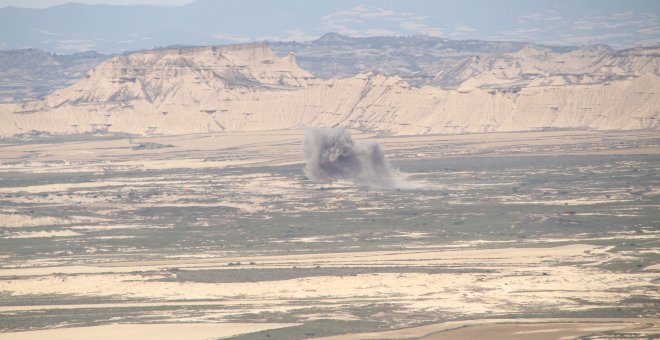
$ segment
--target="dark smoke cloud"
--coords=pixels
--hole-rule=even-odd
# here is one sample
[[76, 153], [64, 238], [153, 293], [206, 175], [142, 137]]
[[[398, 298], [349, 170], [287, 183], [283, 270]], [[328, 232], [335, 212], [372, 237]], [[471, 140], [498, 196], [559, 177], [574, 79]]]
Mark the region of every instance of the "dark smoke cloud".
[[391, 188], [400, 187], [403, 182], [386, 159], [383, 150], [376, 142], [355, 142], [352, 138], [350, 132], [340, 127], [336, 128], [312, 128], [305, 130], [303, 145], [304, 156], [306, 165], [304, 171], [307, 177], [315, 181], [331, 181], [340, 179], [349, 180], [359, 186], [379, 188]]

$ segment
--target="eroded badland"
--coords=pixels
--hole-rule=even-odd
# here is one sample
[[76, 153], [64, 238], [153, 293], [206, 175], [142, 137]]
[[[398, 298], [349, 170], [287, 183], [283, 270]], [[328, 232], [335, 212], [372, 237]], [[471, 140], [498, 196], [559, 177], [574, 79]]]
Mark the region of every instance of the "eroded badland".
[[[278, 56], [264, 44], [155, 50], [118, 56], [100, 63], [79, 82], [38, 100], [0, 105], [0, 305], [0, 339], [87, 339], [146, 338], [173, 339], [292, 339], [315, 338], [347, 339], [596, 338], [645, 338], [658, 336], [660, 205], [659, 81], [657, 47], [616, 51], [583, 48], [561, 53], [529, 45], [505, 53], [447, 58], [411, 79], [371, 72], [346, 77], [318, 78], [299, 66], [294, 55]], [[368, 188], [350, 181], [316, 182], [303, 175], [303, 128], [337, 126], [349, 128], [357, 142], [378, 142], [402, 184], [388, 189]]]

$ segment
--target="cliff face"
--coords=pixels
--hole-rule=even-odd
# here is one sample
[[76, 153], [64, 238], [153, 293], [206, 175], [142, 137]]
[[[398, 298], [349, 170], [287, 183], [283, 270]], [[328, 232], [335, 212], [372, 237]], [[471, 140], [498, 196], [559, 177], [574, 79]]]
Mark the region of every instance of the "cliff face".
[[[82, 80], [74, 85], [56, 92], [42, 101], [0, 105], [0, 136], [41, 132], [60, 134], [92, 132], [123, 132], [139, 134], [179, 134], [217, 131], [268, 130], [338, 125], [377, 132], [397, 134], [450, 133], [535, 130], [551, 128], [622, 129], [657, 129], [660, 112], [660, 79], [657, 75], [657, 56], [646, 61], [634, 58], [625, 65], [641, 64], [639, 72], [620, 77], [600, 66], [578, 65], [574, 67], [593, 67], [594, 81], [568, 82], [538, 75], [531, 81], [521, 82], [517, 79], [530, 72], [505, 72], [500, 68], [483, 66], [478, 77], [469, 77], [456, 89], [411, 86], [401, 78], [367, 73], [344, 79], [319, 80], [298, 66], [292, 54], [279, 58], [264, 44], [145, 51], [113, 58], [99, 65]], [[486, 77], [490, 83], [508, 81], [516, 86], [483, 86]], [[523, 50], [515, 53], [534, 54], [537, 61], [539, 51]]]
[[157, 105], [166, 103], [187, 105], [209, 99], [206, 92], [220, 93], [240, 88], [260, 88], [299, 87], [307, 85], [309, 81], [314, 79], [312, 75], [298, 67], [293, 55], [281, 59], [276, 57], [264, 44], [155, 50], [116, 57], [101, 64], [87, 75], [86, 79], [67, 89], [48, 97], [47, 102], [51, 108], [65, 104], [125, 103], [139, 101], [145, 101]]

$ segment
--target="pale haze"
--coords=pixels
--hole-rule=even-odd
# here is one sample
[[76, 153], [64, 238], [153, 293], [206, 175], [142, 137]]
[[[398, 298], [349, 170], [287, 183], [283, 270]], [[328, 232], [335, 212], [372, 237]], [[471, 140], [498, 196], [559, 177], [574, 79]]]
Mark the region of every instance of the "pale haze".
[[13, 6], [27, 8], [45, 8], [70, 3], [74, 3], [94, 5], [102, 4], [127, 6], [136, 5], [168, 6], [172, 6], [183, 5], [191, 2], [195, 0], [117, 0], [113, 1], [99, 0], [78, 0], [74, 1], [60, 0], [55, 1], [51, 0], [4, 0], [0, 2], [0, 7]]
[[[60, 1], [6, 1], [0, 3], [0, 34], [0, 49], [10, 49], [32, 47], [60, 53], [70, 53], [88, 50], [110, 53], [172, 45], [200, 45], [234, 43], [257, 41], [306, 41], [316, 39], [329, 31], [353, 37], [427, 35], [453, 39], [469, 39], [522, 41], [542, 44], [571, 46], [605, 44], [618, 48], [654, 45], [660, 41], [660, 1], [589, 1], [524, 1], [520, 0], [490, 1], [437, 1], [423, 0], [401, 1], [266, 1], [262, 0], [237, 2], [208, 0], [188, 1], [106, 1], [98, 0], [84, 1], [85, 5], [67, 5], [62, 8]], [[24, 9], [10, 9], [5, 6], [16, 6]], [[114, 8], [99, 5], [121, 5]]]

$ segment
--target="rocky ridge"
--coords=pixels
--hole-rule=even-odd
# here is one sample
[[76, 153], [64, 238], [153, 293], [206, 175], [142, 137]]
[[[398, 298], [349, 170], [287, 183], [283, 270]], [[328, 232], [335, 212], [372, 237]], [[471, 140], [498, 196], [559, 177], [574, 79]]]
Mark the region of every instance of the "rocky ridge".
[[[657, 50], [602, 61], [598, 64], [583, 62], [569, 55], [561, 66], [548, 56], [555, 52], [534, 48], [525, 48], [502, 55], [495, 62], [474, 58], [464, 81], [453, 88], [411, 85], [409, 79], [373, 72], [364, 73], [348, 78], [320, 79], [298, 66], [292, 53], [279, 58], [264, 44], [239, 45], [152, 50], [114, 57], [93, 69], [80, 82], [52, 94], [42, 101], [0, 105], [0, 135], [47, 133], [55, 134], [124, 132], [142, 135], [292, 129], [313, 126], [341, 126], [387, 134], [459, 133], [556, 129], [659, 129], [660, 106]], [[574, 81], [554, 71], [570, 67], [591, 72], [591, 76]], [[505, 58], [532, 60], [523, 67]], [[461, 78], [447, 70], [438, 77]], [[573, 51], [569, 53], [591, 53], [587, 51]]]
[[308, 42], [280, 42], [268, 43], [276, 53], [285, 54], [294, 51], [301, 66], [321, 78], [350, 77], [358, 73], [374, 71], [388, 75], [399, 76], [416, 86], [429, 85], [446, 89], [456, 89], [466, 82], [465, 86], [493, 87], [516, 87], [539, 84], [587, 84], [638, 76], [645, 73], [660, 75], [660, 47], [636, 48], [618, 51], [603, 45], [575, 47], [546, 46], [528, 43], [469, 40], [450, 40], [429, 36], [355, 38], [329, 33], [319, 39]]

